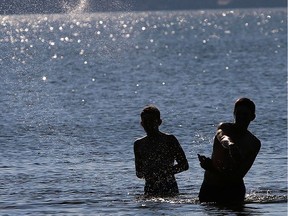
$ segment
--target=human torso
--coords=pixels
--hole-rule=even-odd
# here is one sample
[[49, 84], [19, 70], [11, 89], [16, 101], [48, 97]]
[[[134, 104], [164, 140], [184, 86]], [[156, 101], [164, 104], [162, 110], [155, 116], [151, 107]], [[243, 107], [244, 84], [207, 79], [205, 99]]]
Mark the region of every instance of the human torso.
[[[243, 178], [250, 167], [249, 165], [251, 156], [255, 155], [256, 157], [257, 152], [255, 149], [255, 142], [257, 138], [248, 131], [248, 130], [244, 133], [238, 134], [237, 130], [233, 124], [229, 124], [229, 126], [226, 132], [233, 141], [238, 149], [239, 153], [241, 157], [241, 163], [235, 164], [235, 161], [231, 157], [228, 148], [224, 148], [215, 136], [213, 147], [213, 151], [211, 159], [212, 159], [213, 166], [218, 172], [212, 172], [208, 171], [204, 174], [207, 181], [217, 184], [224, 184], [242, 181]], [[236, 170], [242, 173], [233, 175], [221, 175], [226, 172], [233, 173], [233, 169], [238, 169]], [[251, 166], [253, 162], [252, 160]]]
[[145, 137], [144, 144], [140, 147], [142, 147], [141, 151], [142, 153], [143, 165], [145, 169], [153, 170], [155, 172], [162, 170], [164, 170], [172, 166], [173, 166], [175, 157], [174, 158], [173, 143], [170, 142], [169, 135], [163, 134], [161, 134], [161, 135], [155, 138]]

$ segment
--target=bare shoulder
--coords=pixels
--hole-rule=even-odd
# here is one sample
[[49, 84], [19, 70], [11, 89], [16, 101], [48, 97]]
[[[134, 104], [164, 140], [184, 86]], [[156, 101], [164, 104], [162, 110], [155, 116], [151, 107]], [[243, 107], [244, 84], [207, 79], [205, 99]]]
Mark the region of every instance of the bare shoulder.
[[171, 134], [166, 134], [165, 132], [164, 136], [166, 141], [165, 141], [168, 145], [169, 143], [170, 148], [176, 148], [173, 150], [178, 151], [180, 144], [178, 140], [175, 135]]
[[217, 128], [217, 133], [222, 132], [220, 133], [229, 134], [232, 132], [233, 133], [234, 124], [232, 123], [220, 123]]
[[252, 141], [253, 139], [253, 144], [256, 150], [257, 148], [258, 152], [261, 147], [261, 141], [254, 135], [250, 132], [249, 131], [251, 138]]
[[146, 143], [146, 138], [147, 140], [146, 136], [144, 137], [143, 137], [136, 139], [134, 143], [134, 147], [137, 148], [141, 146]]
[[225, 123], [223, 122], [219, 124], [217, 128], [218, 129], [219, 129], [225, 130], [226, 128], [226, 130], [231, 128], [231, 126], [232, 128], [234, 124], [232, 123]]
[[166, 133], [162, 133], [162, 136], [167, 140], [172, 142], [176, 142], [174, 141], [178, 142], [178, 141], [175, 135]]

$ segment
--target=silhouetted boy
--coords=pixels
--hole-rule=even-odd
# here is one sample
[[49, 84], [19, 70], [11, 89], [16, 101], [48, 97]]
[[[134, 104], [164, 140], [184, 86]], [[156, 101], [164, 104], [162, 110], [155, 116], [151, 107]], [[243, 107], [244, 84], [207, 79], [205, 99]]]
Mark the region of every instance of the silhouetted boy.
[[[161, 125], [162, 121], [160, 117], [160, 111], [154, 106], [151, 105], [144, 108], [141, 114], [141, 123], [148, 136], [136, 140], [134, 144], [135, 164], [137, 178], [145, 178], [145, 187], [144, 189], [145, 195], [162, 196], [169, 196], [179, 194], [178, 186], [174, 175], [188, 169], [189, 165], [184, 152], [175, 136], [160, 132], [158, 127]], [[173, 164], [176, 160], [177, 164]]]
[[261, 145], [260, 141], [250, 132], [248, 131], [248, 127], [251, 121], [255, 120], [255, 104], [250, 99], [244, 98], [240, 98], [235, 102], [234, 113], [235, 123], [221, 123], [218, 127], [217, 132], [214, 139], [213, 150], [211, 159], [204, 156], [198, 155], [201, 167], [205, 170], [204, 180], [200, 189], [199, 198], [200, 202], [214, 202], [224, 204], [237, 203], [241, 203], [244, 201], [246, 190], [243, 179], [244, 177], [251, 167], [260, 149]]

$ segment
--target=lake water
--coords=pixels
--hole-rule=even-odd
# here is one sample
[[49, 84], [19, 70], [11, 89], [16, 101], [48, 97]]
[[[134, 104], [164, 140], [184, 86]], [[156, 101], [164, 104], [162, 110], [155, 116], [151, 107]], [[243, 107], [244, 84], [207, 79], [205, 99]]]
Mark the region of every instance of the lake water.
[[[0, 92], [0, 215], [287, 215], [287, 12], [285, 8], [279, 9], [139, 12], [121, 13], [73, 13], [58, 15], [43, 15], [1, 16], [0, 31], [0, 63], [1, 67]], [[228, 208], [211, 205], [200, 205], [197, 197], [204, 175], [197, 158], [197, 153], [210, 155], [216, 127], [219, 122], [234, 120], [232, 112], [235, 99], [243, 96], [248, 97], [255, 101], [257, 116], [249, 129], [262, 141], [262, 147], [253, 166], [245, 178], [247, 193], [244, 208]], [[139, 115], [143, 107], [151, 103], [157, 105], [162, 113], [163, 124], [160, 129], [177, 137], [185, 151], [190, 167], [189, 171], [176, 175], [181, 195], [174, 198], [143, 198], [144, 181], [135, 176], [133, 145], [134, 140], [144, 135]]]

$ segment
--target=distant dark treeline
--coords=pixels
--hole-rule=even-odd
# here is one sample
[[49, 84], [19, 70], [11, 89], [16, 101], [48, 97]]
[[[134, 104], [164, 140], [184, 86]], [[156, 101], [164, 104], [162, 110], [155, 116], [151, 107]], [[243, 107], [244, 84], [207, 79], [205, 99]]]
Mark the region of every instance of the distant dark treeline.
[[44, 14], [59, 13], [66, 13], [75, 10], [86, 12], [98, 12], [121, 11], [136, 11], [159, 10], [176, 10], [209, 9], [248, 8], [260, 8], [287, 7], [287, 0], [0, 0], [0, 14], [4, 15], [13, 14], [31, 14], [40, 13]]

